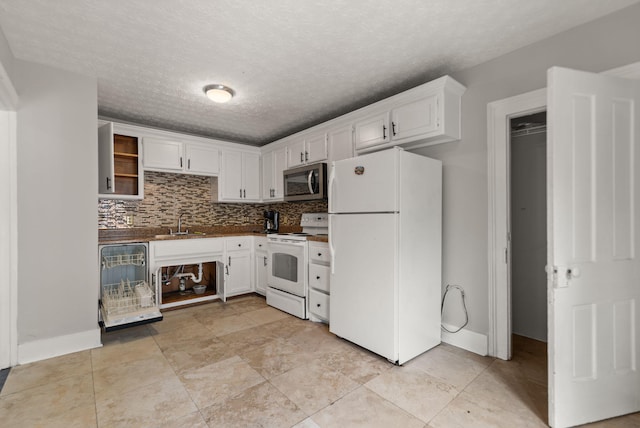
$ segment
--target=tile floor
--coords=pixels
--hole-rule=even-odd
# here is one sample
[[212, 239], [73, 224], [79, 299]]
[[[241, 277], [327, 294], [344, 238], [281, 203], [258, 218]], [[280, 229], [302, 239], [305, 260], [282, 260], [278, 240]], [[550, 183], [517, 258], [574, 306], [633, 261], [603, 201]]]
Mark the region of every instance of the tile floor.
[[[330, 334], [325, 325], [300, 320], [265, 305], [264, 298], [247, 296], [223, 304], [215, 303], [166, 313], [163, 322], [103, 334], [104, 347], [12, 368], [0, 395], [0, 426], [7, 427], [319, 427], [545, 427], [547, 411], [545, 347], [542, 343], [515, 337], [514, 359], [508, 362], [479, 356], [444, 343], [400, 367]], [[598, 427], [640, 427], [640, 413], [592, 425]]]

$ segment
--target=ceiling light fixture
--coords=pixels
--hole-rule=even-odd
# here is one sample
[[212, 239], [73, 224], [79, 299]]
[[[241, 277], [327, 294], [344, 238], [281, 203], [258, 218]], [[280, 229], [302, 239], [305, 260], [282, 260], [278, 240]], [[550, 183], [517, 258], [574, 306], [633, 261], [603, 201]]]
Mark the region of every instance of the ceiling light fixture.
[[203, 90], [207, 97], [213, 101], [217, 103], [225, 103], [229, 101], [234, 95], [234, 91], [230, 88], [226, 86], [219, 84], [212, 84], [204, 87]]

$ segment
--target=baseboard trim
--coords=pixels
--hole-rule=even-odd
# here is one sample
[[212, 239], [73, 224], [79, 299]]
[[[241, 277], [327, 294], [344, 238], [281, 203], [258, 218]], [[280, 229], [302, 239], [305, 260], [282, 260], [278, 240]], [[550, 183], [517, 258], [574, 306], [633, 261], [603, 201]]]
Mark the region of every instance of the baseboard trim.
[[[442, 330], [442, 342], [458, 347], [483, 356], [488, 355], [488, 339], [487, 335], [482, 334], [463, 329], [456, 333], [450, 333], [446, 331]], [[443, 326], [449, 330], [454, 331], [457, 329], [455, 326], [443, 323]]]
[[25, 364], [67, 354], [77, 352], [102, 346], [101, 341], [100, 328], [62, 336], [33, 341], [18, 345], [18, 364]]

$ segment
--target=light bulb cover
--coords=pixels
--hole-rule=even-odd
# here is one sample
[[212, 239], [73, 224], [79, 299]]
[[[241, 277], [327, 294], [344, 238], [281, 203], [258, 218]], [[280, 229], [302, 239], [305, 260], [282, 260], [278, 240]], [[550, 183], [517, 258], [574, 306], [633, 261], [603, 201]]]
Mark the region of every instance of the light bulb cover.
[[234, 95], [234, 91], [230, 88], [224, 85], [218, 84], [212, 84], [204, 87], [203, 90], [207, 97], [213, 101], [217, 103], [223, 103], [227, 102], [232, 99]]

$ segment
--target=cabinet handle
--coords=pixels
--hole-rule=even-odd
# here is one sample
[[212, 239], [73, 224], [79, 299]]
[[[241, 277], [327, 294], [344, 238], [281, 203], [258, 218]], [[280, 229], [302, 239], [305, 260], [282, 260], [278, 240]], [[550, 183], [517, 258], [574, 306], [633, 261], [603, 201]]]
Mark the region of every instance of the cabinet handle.
[[383, 140], [386, 139], [386, 127], [387, 126], [383, 125]]
[[183, 159], [184, 158], [180, 157], [180, 166], [182, 169], [183, 165]]
[[318, 303], [317, 306], [318, 308], [321, 307], [321, 304]]
[[240, 243], [239, 242], [238, 247], [241, 247], [243, 245]]
[[303, 159], [303, 152], [300, 152], [300, 162], [301, 162], [305, 161]]
[[305, 161], [308, 161], [308, 153], [309, 152], [305, 151]]
[[263, 256], [264, 260], [264, 266], [267, 266], [267, 257], [265, 256]]
[[316, 279], [319, 280], [320, 278], [320, 276], [316, 276]]
[[239, 197], [242, 198], [242, 189], [239, 189]]
[[395, 126], [395, 122], [392, 121], [392, 135], [394, 136], [396, 135]]
[[229, 273], [228, 266], [225, 266], [227, 276], [228, 274], [229, 276]]
[[191, 170], [190, 169], [190, 159], [188, 159], [188, 160], [187, 164], [188, 162], [187, 169]]
[[322, 255], [322, 253], [318, 253], [318, 257], [321, 257]]
[[232, 265], [231, 264], [231, 259], [229, 255], [228, 260], [228, 266]]
[[246, 189], [244, 189], [243, 192], [243, 197], [246, 198]]
[[107, 190], [111, 189], [111, 179], [110, 177], [106, 177], [106, 186]]

